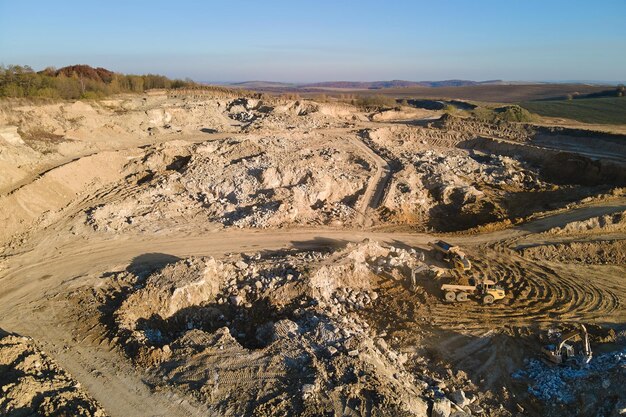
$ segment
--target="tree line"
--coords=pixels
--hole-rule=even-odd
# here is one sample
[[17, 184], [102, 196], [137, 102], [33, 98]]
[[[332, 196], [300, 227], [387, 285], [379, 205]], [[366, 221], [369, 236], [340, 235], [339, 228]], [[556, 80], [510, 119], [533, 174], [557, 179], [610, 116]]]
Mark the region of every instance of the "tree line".
[[100, 68], [96, 69], [83, 65], [62, 68], [58, 70], [50, 67], [38, 72], [34, 71], [30, 66], [12, 65], [2, 66], [0, 68], [0, 97], [14, 97], [18, 98], [29, 97], [34, 97], [58, 99], [96, 99], [119, 93], [137, 93], [152, 89], [173, 89], [198, 87], [200, 85], [190, 80], [170, 79], [164, 76], [151, 74], [143, 75], [130, 75], [115, 73]]

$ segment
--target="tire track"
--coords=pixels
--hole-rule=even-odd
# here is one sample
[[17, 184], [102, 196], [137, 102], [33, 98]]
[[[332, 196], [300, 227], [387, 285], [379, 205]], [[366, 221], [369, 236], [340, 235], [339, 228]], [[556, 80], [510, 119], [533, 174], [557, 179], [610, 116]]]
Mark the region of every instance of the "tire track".
[[528, 262], [514, 251], [498, 244], [492, 248], [483, 250], [474, 263], [475, 275], [501, 282], [507, 293], [507, 298], [490, 306], [484, 306], [476, 302], [469, 302], [465, 304], [447, 304], [439, 301], [433, 309], [434, 313], [433, 318], [434, 323], [443, 327], [484, 329], [507, 325], [525, 325], [544, 322], [582, 320], [587, 322], [602, 321], [613, 315], [621, 308], [620, 297], [610, 286], [601, 286], [584, 276], [585, 271], [577, 273], [568, 273], [555, 265], [550, 265]]

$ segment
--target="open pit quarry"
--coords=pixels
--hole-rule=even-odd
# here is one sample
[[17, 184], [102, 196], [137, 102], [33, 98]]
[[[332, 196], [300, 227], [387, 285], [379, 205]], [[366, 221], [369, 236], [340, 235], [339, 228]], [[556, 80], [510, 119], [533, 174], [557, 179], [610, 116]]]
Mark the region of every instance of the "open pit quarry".
[[[626, 410], [626, 136], [587, 130], [502, 122], [490, 123], [409, 106], [370, 112], [345, 104], [198, 90], [130, 95], [100, 101], [38, 102], [3, 100], [0, 110], [0, 415], [151, 416], [570, 416], [621, 416]], [[563, 334], [584, 324], [594, 356], [585, 364], [576, 359], [559, 365], [548, 362], [541, 350], [547, 335]], [[428, 244], [439, 239], [457, 245], [472, 266], [462, 271]], [[468, 301], [445, 301], [444, 284], [470, 286]], [[484, 280], [493, 281], [506, 295], [487, 304], [479, 291]], [[583, 337], [569, 340], [577, 352]]]

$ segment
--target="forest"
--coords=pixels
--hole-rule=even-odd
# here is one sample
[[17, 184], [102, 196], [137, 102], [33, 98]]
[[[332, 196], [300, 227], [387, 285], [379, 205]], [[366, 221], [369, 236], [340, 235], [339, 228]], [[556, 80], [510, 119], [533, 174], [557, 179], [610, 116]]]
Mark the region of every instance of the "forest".
[[14, 65], [0, 66], [0, 97], [67, 99], [99, 99], [113, 94], [124, 93], [141, 92], [151, 89], [172, 89], [197, 87], [200, 85], [189, 79], [170, 79], [162, 75], [149, 74], [145, 75], [134, 75], [117, 73], [103, 68], [96, 68], [86, 65], [74, 65], [57, 69], [49, 67], [41, 71], [35, 71], [30, 66]]

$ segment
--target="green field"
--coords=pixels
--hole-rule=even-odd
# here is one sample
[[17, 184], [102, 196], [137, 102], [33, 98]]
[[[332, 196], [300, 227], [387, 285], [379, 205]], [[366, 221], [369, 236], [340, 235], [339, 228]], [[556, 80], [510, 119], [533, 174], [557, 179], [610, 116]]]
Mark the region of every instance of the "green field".
[[565, 118], [571, 119], [586, 123], [603, 124], [626, 124], [626, 97], [606, 97], [602, 98], [581, 99], [567, 100], [533, 101], [520, 103], [520, 105], [533, 113], [543, 116]]

